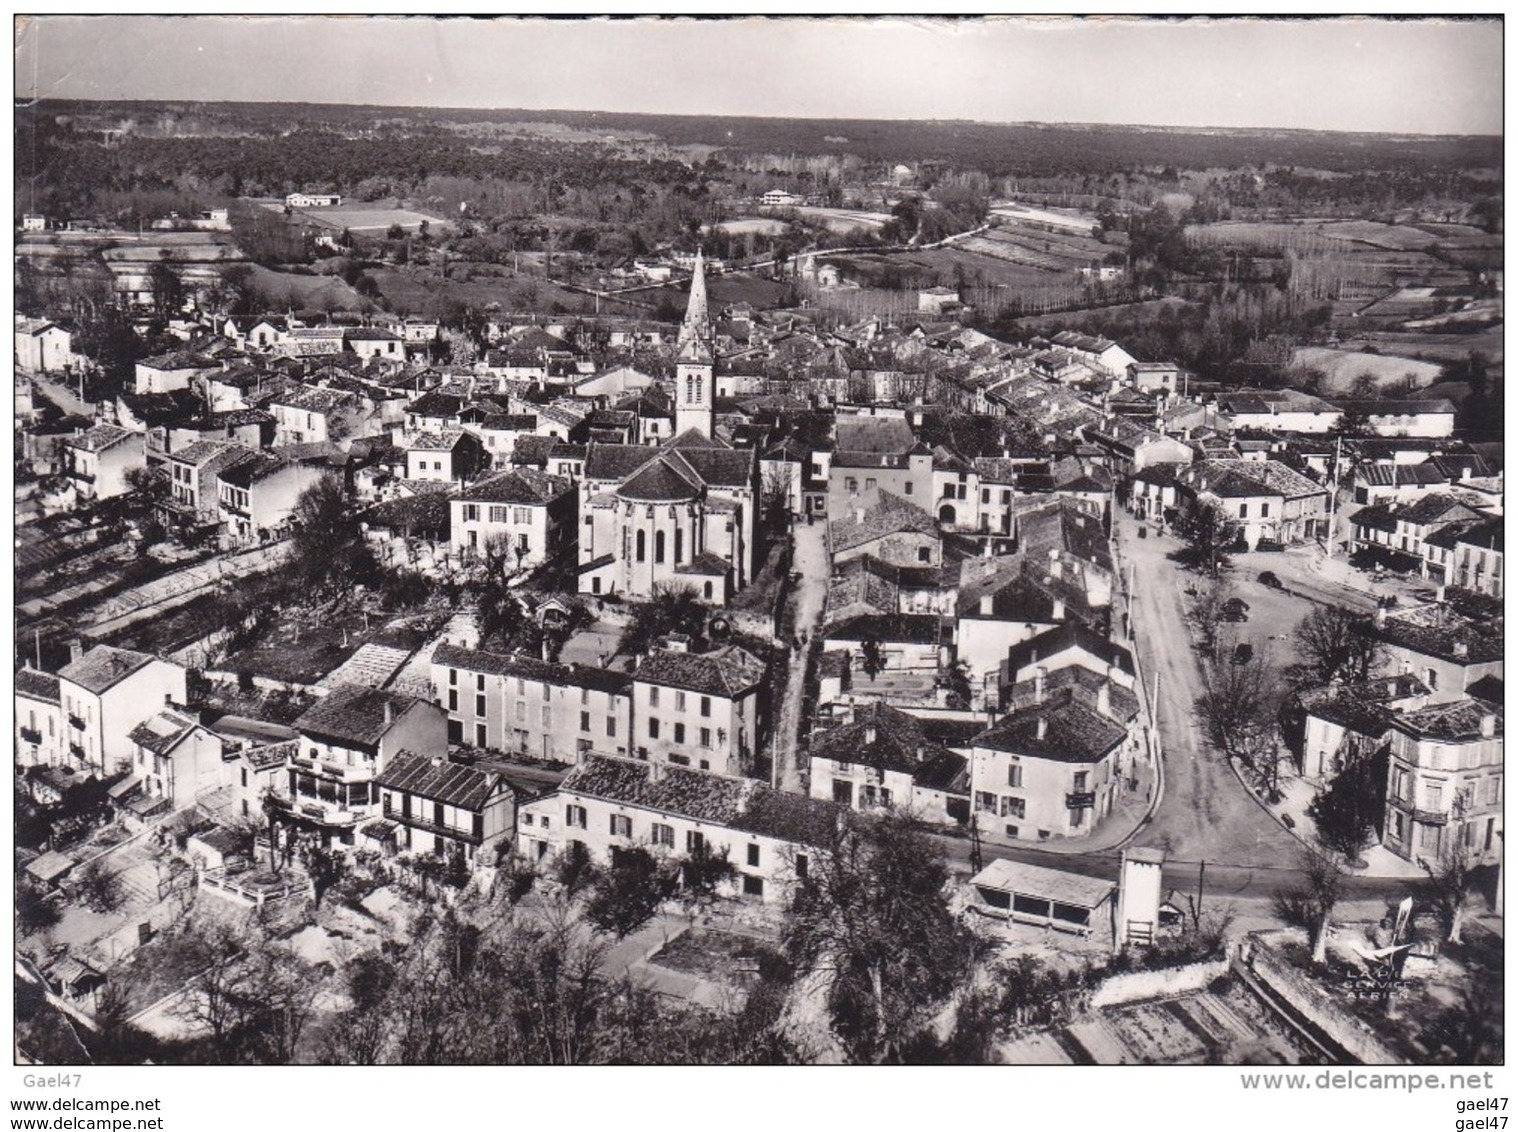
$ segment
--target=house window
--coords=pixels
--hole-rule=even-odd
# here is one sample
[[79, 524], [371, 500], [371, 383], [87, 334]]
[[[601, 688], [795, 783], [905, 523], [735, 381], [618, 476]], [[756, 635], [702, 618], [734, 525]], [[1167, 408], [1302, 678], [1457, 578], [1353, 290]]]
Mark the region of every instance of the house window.
[[476, 723], [476, 746], [482, 748], [488, 746], [487, 731], [487, 726], [483, 723]]
[[748, 875], [744, 875], [742, 886], [744, 895], [749, 896], [762, 897], [764, 890], [764, 883], [762, 878]]
[[1393, 839], [1400, 842], [1405, 839], [1405, 815], [1399, 811], [1392, 810], [1392, 827]]
[[918, 547], [917, 555], [919, 563], [930, 563], [931, 559], [931, 552], [929, 547]]
[[797, 878], [805, 880], [808, 874], [809, 860], [805, 854], [798, 853], [795, 857], [795, 871]]
[[616, 718], [613, 716], [608, 716], [606, 720], [606, 733], [608, 737], [615, 737], [617, 732], [616, 723]]
[[704, 838], [701, 832], [692, 830], [686, 832], [686, 851], [689, 853], [699, 852], [704, 844]]
[[485, 690], [485, 674], [477, 674], [476, 679], [476, 685], [477, 691], [482, 692]]
[[852, 807], [853, 803], [853, 784], [845, 780], [834, 779], [833, 784], [833, 801], [837, 804]]
[[660, 736], [659, 721], [656, 717], [650, 717], [649, 721], [648, 732], [649, 738], [657, 740]]
[[751, 867], [758, 867], [760, 863], [760, 847], [756, 844], [751, 844], [747, 846], [747, 864]]
[[541, 725], [544, 730], [550, 729], [552, 725], [551, 720], [551, 707], [545, 704], [541, 710]]
[[484, 716], [487, 714], [486, 709], [486, 697], [483, 695], [477, 695], [475, 698], [475, 714], [478, 716]]
[[858, 492], [858, 480], [852, 477], [846, 477], [846, 488], [852, 495]]
[[685, 742], [685, 724], [677, 721], [674, 725], [674, 743], [683, 745]]
[[587, 732], [591, 730], [590, 719], [590, 713], [583, 710], [580, 714], [580, 731]]
[[702, 696], [700, 700], [700, 713], [702, 717], [710, 717], [711, 713], [711, 700], [709, 696]]
[[674, 831], [672, 826], [655, 822], [651, 827], [650, 834], [650, 840], [652, 844], [666, 848], [672, 849], [674, 845]]
[[479, 506], [474, 504], [466, 504], [463, 509], [465, 521], [478, 521], [480, 514]]
[[1425, 794], [1428, 809], [1434, 811], [1441, 811], [1443, 807], [1442, 794], [1443, 796], [1442, 785], [1430, 783], [1425, 785]]
[[866, 482], [866, 490], [875, 490], [877, 486], [877, 479], [867, 477]]
[[610, 835], [616, 837], [632, 837], [631, 818], [625, 815], [613, 814], [610, 817]]
[[1239, 518], [1248, 518], [1248, 502], [1239, 504]]
[[1022, 778], [1022, 768], [1020, 764], [1014, 764], [1008, 767], [1008, 786], [1012, 788], [1022, 788], [1023, 783]]
[[1089, 776], [1087, 772], [1076, 772], [1073, 776], [1072, 792], [1081, 793], [1086, 791]]
[[644, 531], [638, 530], [635, 536], [635, 561], [640, 562], [645, 561], [646, 555], [646, 536]]
[[503, 506], [493, 505], [489, 507], [488, 515], [490, 523], [506, 523], [506, 518], [507, 508]]
[[660, 689], [656, 686], [650, 687], [648, 701], [650, 707], [656, 707], [660, 706]]
[[1260, 511], [1261, 517], [1269, 517], [1270, 504], [1267, 502], [1262, 502]]
[[515, 720], [519, 723], [526, 723], [526, 707], [525, 703], [521, 701], [517, 701], [515, 705]]
[[910, 480], [904, 484], [904, 494], [910, 497], [914, 493], [913, 489], [914, 485]]
[[688, 767], [692, 764], [690, 757], [682, 754], [670, 754], [667, 761], [672, 765], [683, 767]]
[[977, 810], [994, 814], [997, 812], [998, 806], [997, 796], [988, 792], [977, 792], [976, 797], [976, 806]]
[[1001, 817], [1025, 818], [1026, 814], [1026, 802], [1023, 798], [1004, 796], [1001, 800]]
[[1005, 835], [1012, 838], [1017, 838], [1021, 835], [1019, 826], [1012, 824], [1005, 824]]
[[573, 804], [568, 804], [565, 811], [565, 823], [567, 827], [587, 829], [587, 812], [584, 806]]
[[682, 691], [675, 691], [675, 709], [682, 712], [686, 710], [686, 694]]
[[448, 708], [450, 712], [458, 711], [458, 694], [456, 690], [450, 690], [448, 693]]
[[665, 561], [665, 534], [662, 530], [655, 533], [655, 539], [654, 562], [662, 565]]
[[703, 727], [699, 729], [699, 738], [700, 746], [705, 749], [709, 749], [712, 747], [711, 736], [711, 729]]

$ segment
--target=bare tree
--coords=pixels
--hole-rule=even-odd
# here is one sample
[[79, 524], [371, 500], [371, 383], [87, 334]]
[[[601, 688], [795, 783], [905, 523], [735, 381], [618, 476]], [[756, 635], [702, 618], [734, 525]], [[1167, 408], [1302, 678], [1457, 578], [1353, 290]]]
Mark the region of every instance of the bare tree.
[[1194, 566], [1216, 579], [1228, 561], [1228, 550], [1236, 536], [1234, 526], [1215, 504], [1198, 502], [1183, 513], [1177, 532], [1188, 544]]
[[1226, 656], [1226, 639], [1218, 658], [1203, 667], [1203, 690], [1195, 705], [1196, 714], [1212, 743], [1228, 757], [1236, 760], [1258, 788], [1277, 796], [1282, 752], [1277, 740], [1279, 711], [1282, 698], [1264, 649], [1241, 664]]
[[1301, 885], [1277, 896], [1277, 913], [1289, 922], [1308, 929], [1312, 942], [1312, 961], [1319, 966], [1326, 962], [1327, 936], [1332, 914], [1339, 901], [1342, 889], [1343, 871], [1337, 857], [1329, 852], [1309, 846], [1303, 849], [1299, 865], [1302, 881]]
[[1321, 687], [1338, 682], [1355, 682], [1369, 679], [1382, 662], [1383, 656], [1379, 643], [1364, 630], [1368, 619], [1342, 607], [1327, 605], [1316, 605], [1295, 629], [1294, 636], [1301, 662], [1294, 670], [1293, 682], [1302, 687]]
[[1433, 859], [1419, 858], [1418, 863], [1428, 876], [1426, 886], [1430, 899], [1438, 910], [1448, 943], [1457, 946], [1462, 945], [1466, 902], [1473, 884], [1472, 857], [1456, 838], [1450, 837], [1440, 853]]

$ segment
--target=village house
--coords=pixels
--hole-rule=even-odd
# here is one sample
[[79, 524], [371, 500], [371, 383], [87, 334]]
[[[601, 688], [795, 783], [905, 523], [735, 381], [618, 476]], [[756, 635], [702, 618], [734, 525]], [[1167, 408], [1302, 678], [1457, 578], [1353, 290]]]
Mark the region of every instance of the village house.
[[933, 463], [932, 451], [918, 441], [907, 421], [901, 417], [841, 416], [837, 419], [835, 441], [827, 472], [828, 484], [827, 514], [836, 520], [877, 506], [882, 492], [926, 508], [932, 501]]
[[1104, 338], [1088, 336], [1074, 331], [1066, 331], [1055, 335], [1052, 340], [1053, 344], [1091, 362], [1111, 377], [1124, 378], [1128, 377], [1128, 367], [1137, 362], [1119, 344]]
[[1449, 487], [1449, 478], [1433, 461], [1414, 464], [1396, 464], [1366, 463], [1356, 465], [1350, 479], [1355, 504], [1406, 504]]
[[192, 388], [204, 374], [221, 369], [221, 365], [213, 359], [188, 351], [159, 355], [135, 363], [134, 391], [139, 394], [167, 393]]
[[291, 739], [267, 743], [249, 743], [245, 740], [232, 745], [230, 769], [233, 800], [233, 812], [240, 817], [259, 819], [265, 814], [265, 795], [288, 793], [288, 768], [299, 747], [298, 740]]
[[1304, 716], [1302, 755], [1298, 769], [1303, 776], [1317, 783], [1328, 784], [1351, 760], [1371, 755], [1386, 743], [1391, 724], [1399, 712], [1426, 704], [1429, 689], [1414, 675], [1400, 674], [1354, 683], [1304, 690], [1296, 697]]
[[392, 757], [404, 750], [429, 756], [447, 751], [446, 715], [436, 705], [398, 693], [351, 685], [339, 685], [305, 711], [293, 724], [300, 741], [288, 767], [289, 790], [271, 795], [281, 820], [292, 827], [313, 832], [329, 842], [354, 845], [356, 828], [377, 815], [380, 799], [376, 779], [387, 768]]
[[1422, 575], [1435, 582], [1448, 584], [1499, 599], [1503, 597], [1503, 518], [1497, 517], [1470, 523], [1453, 524], [1425, 537]]
[[966, 824], [969, 817], [968, 758], [927, 738], [918, 719], [879, 702], [858, 705], [852, 709], [852, 719], [813, 737], [809, 749], [810, 797], [864, 812], [894, 808], [904, 810], [918, 820], [940, 824]]
[[147, 446], [145, 434], [109, 424], [98, 424], [84, 432], [62, 440], [63, 473], [71, 482], [80, 500], [110, 499], [133, 490], [126, 473], [147, 466]]
[[405, 451], [405, 477], [408, 481], [447, 483], [471, 480], [488, 462], [483, 446], [478, 437], [462, 429], [440, 431], [402, 432], [395, 445]]
[[335, 207], [342, 204], [342, 196], [335, 194], [310, 194], [303, 192], [289, 193], [285, 198], [286, 208], [297, 209], [328, 207]]
[[1333, 405], [1346, 415], [1363, 418], [1371, 432], [1378, 436], [1443, 438], [1452, 436], [1455, 428], [1456, 407], [1448, 398], [1418, 398], [1376, 399], [1335, 399]]
[[1136, 679], [1131, 651], [1076, 620], [1068, 620], [1010, 647], [1000, 667], [1001, 708], [1005, 708], [1011, 701], [1017, 686], [1036, 678], [1041, 670], [1046, 677], [1072, 666], [1079, 666], [1099, 675], [1124, 688], [1132, 688]]
[[58, 676], [27, 666], [16, 672], [14, 678], [15, 726], [17, 763], [23, 766], [56, 766], [63, 762], [66, 753], [64, 722], [61, 706], [60, 680]]
[[1460, 853], [1470, 865], [1494, 863], [1501, 859], [1503, 823], [1503, 705], [1465, 697], [1400, 714], [1391, 724], [1391, 761], [1383, 844], [1403, 859], [1428, 861], [1437, 869], [1446, 856]]
[[735, 644], [703, 654], [689, 653], [684, 642], [672, 639], [648, 654], [633, 673], [633, 752], [640, 759], [737, 776], [751, 773], [760, 740], [761, 717], [770, 705], [761, 692], [766, 674], [763, 662]]
[[1000, 668], [1012, 646], [1040, 635], [1069, 619], [1080, 619], [1093, 626], [1105, 620], [1105, 610], [1092, 605], [1079, 585], [1051, 575], [1046, 583], [1037, 571], [1038, 564], [1021, 555], [968, 559], [961, 564], [954, 611], [956, 660], [965, 666], [977, 705], [984, 699], [997, 703]]
[[1390, 503], [1367, 506], [1355, 512], [1352, 521], [1352, 550], [1366, 549], [1390, 552], [1389, 562], [1402, 567], [1426, 572], [1428, 565], [1424, 549], [1426, 539], [1454, 524], [1467, 525], [1486, 517], [1482, 512], [1446, 492], [1436, 492], [1406, 504]]
[[260, 451], [228, 464], [216, 472], [217, 502], [225, 537], [234, 544], [243, 544], [267, 538], [282, 529], [289, 521], [303, 492], [319, 483], [326, 473], [316, 467], [283, 459], [276, 455]]
[[1327, 433], [1338, 425], [1343, 415], [1343, 410], [1315, 396], [1290, 389], [1271, 390], [1252, 389], [1220, 396], [1215, 404], [1221, 426], [1235, 431], [1254, 430], [1270, 432], [1307, 433]]
[[230, 316], [221, 323], [222, 335], [242, 349], [262, 351], [272, 351], [282, 347], [290, 329], [286, 318], [250, 315], [246, 316]]
[[405, 344], [400, 336], [386, 329], [371, 327], [348, 329], [344, 339], [348, 349], [362, 359], [367, 360], [376, 358], [396, 362], [403, 362], [405, 358]]
[[267, 409], [275, 419], [275, 446], [322, 442], [337, 442], [363, 435], [366, 415], [361, 399], [354, 393], [335, 389], [306, 386], [292, 386], [268, 401]]
[[1289, 545], [1325, 538], [1328, 534], [1329, 494], [1326, 489], [1281, 462], [1273, 460], [1253, 461], [1206, 459], [1178, 471], [1175, 481], [1184, 505], [1212, 505], [1251, 552], [1264, 540]]
[[1133, 388], [1146, 392], [1159, 392], [1167, 394], [1174, 394], [1179, 390], [1180, 380], [1180, 368], [1175, 362], [1140, 362], [1136, 361], [1129, 364], [1126, 369], [1128, 382]]
[[15, 366], [19, 371], [31, 375], [63, 373], [76, 363], [77, 359], [72, 350], [72, 335], [67, 329], [47, 320], [26, 318], [17, 314], [15, 318], [14, 339]]
[[1119, 797], [1138, 744], [1136, 730], [1114, 719], [1113, 696], [1121, 687], [1104, 678], [1091, 696], [1078, 680], [1052, 691], [1037, 686], [1044, 682], [1036, 678], [1032, 702], [1013, 710], [972, 741], [971, 780], [974, 819], [981, 836], [997, 844], [1089, 835], [1108, 814]]
[[564, 764], [576, 762], [593, 750], [626, 755], [633, 730], [631, 680], [626, 673], [586, 666], [554, 664], [531, 657], [502, 654], [445, 643], [436, 647], [430, 662], [435, 701], [447, 714], [448, 742], [534, 757]]
[[520, 852], [530, 860], [542, 860], [578, 841], [595, 862], [608, 864], [617, 850], [641, 845], [657, 855], [678, 860], [703, 851], [728, 861], [736, 872], [725, 893], [781, 906], [833, 843], [841, 811], [829, 803], [773, 790], [762, 784], [669, 766], [595, 755], [572, 770], [557, 790], [520, 808], [517, 839]]
[[888, 492], [875, 493], [873, 505], [851, 510], [830, 508], [827, 534], [831, 559], [835, 566], [866, 555], [897, 566], [939, 566], [942, 562], [942, 539], [937, 521], [925, 510]]
[[215, 439], [196, 442], [168, 454], [164, 466], [169, 478], [168, 495], [159, 505], [167, 525], [188, 529], [219, 525], [222, 521], [218, 475], [236, 463], [256, 455], [256, 449], [240, 444]]
[[461, 553], [478, 554], [498, 539], [509, 551], [507, 565], [519, 570], [532, 569], [551, 561], [574, 535], [576, 494], [571, 481], [532, 469], [509, 469], [476, 482], [449, 503], [451, 511], [450, 535], [453, 548]]
[[374, 780], [381, 797], [381, 820], [364, 828], [370, 839], [381, 833], [380, 822], [393, 826], [392, 845], [398, 851], [426, 854], [467, 863], [496, 864], [498, 848], [511, 848], [515, 833], [516, 793], [498, 772], [448, 758], [442, 754], [425, 755], [401, 750]]
[[145, 653], [98, 645], [58, 671], [60, 702], [66, 725], [67, 746], [70, 764], [103, 777], [127, 768], [136, 761], [137, 746], [130, 736], [134, 728], [169, 703], [186, 703], [186, 673], [184, 667]]
[[1484, 615], [1471, 616], [1457, 610], [1441, 599], [1433, 603], [1391, 613], [1379, 607], [1365, 631], [1378, 641], [1388, 657], [1388, 666], [1392, 672], [1413, 674], [1428, 688], [1431, 702], [1443, 702], [1460, 698], [1475, 684], [1487, 677], [1504, 678], [1503, 622], [1500, 606]]
[[177, 707], [165, 706], [132, 729], [128, 737], [136, 747], [132, 768], [132, 795], [122, 794], [118, 800], [142, 820], [158, 812], [176, 812], [194, 806], [199, 798], [227, 785], [229, 774], [224, 758], [221, 738], [200, 724], [196, 717]]

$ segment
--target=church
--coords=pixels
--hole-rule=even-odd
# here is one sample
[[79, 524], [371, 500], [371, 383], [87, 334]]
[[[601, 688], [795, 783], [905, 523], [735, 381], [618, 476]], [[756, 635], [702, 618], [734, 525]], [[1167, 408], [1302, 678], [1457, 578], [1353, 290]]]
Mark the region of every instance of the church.
[[580, 483], [579, 592], [642, 599], [652, 598], [656, 586], [692, 588], [708, 605], [723, 606], [753, 578], [758, 482], [756, 454], [752, 449], [737, 449], [714, 435], [715, 333], [709, 312], [703, 260], [698, 249], [687, 310], [678, 338], [674, 398], [675, 436], [660, 446], [591, 444]]

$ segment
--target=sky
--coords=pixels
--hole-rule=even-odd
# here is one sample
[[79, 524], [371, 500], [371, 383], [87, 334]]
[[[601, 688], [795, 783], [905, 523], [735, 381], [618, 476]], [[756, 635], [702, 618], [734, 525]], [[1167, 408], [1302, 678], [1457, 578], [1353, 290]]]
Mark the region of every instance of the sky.
[[18, 16], [16, 31], [16, 97], [320, 102], [830, 118], [954, 118], [993, 121], [1122, 123], [1136, 125], [1292, 128], [1412, 133], [1502, 133], [1502, 23], [1348, 18], [1320, 21], [1249, 18], [1171, 21], [1145, 17], [938, 19], [909, 18], [445, 19], [422, 17]]

